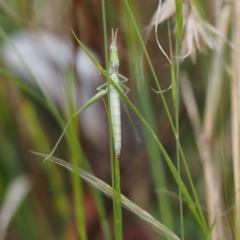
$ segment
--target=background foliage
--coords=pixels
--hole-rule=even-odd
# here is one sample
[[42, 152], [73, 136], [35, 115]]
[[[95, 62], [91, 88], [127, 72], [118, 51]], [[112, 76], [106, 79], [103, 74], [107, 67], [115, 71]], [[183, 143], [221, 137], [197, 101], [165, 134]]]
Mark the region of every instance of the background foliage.
[[[1, 63], [0, 70], [0, 227], [0, 239], [112, 239], [114, 235], [112, 201], [84, 183], [79, 176], [67, 171], [48, 161], [44, 163], [28, 150], [49, 154], [57, 141], [72, 114], [97, 93], [96, 88], [106, 81], [86, 55], [84, 59], [78, 60], [79, 45], [73, 35], [72, 30], [105, 70], [112, 28], [119, 28], [117, 41], [120, 63], [120, 73], [129, 79], [126, 85], [130, 88], [128, 99], [122, 98], [122, 151], [120, 159], [121, 175], [121, 192], [139, 206], [148, 212], [182, 239], [237, 239], [240, 234], [238, 227], [240, 222], [239, 199], [240, 176], [239, 171], [239, 122], [239, 77], [240, 7], [238, 2], [206, 1], [193, 0], [189, 1], [165, 0], [158, 11], [158, 0], [136, 1], [118, 0], [112, 1], [74, 0], [70, 1], [42, 0], [26, 1], [0, 0]], [[111, 171], [107, 114], [107, 96], [86, 110], [69, 128], [69, 130], [53, 155], [86, 169], [102, 180], [111, 185]], [[134, 214], [123, 209], [123, 239], [166, 239]], [[24, 57], [25, 64], [18, 66], [7, 57], [14, 53]], [[171, 59], [170, 63], [157, 44], [155, 30], [156, 22], [158, 39], [167, 56]], [[50, 45], [41, 41], [46, 38]]]

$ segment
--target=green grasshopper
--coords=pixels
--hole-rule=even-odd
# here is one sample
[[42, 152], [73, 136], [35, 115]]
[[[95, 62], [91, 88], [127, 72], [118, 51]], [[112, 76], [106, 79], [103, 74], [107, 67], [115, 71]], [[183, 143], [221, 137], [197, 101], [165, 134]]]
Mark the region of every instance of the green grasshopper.
[[[115, 157], [119, 158], [121, 150], [121, 123], [120, 102], [120, 98], [119, 93], [115, 87], [117, 86], [123, 90], [126, 95], [130, 90], [122, 83], [128, 81], [128, 79], [118, 73], [119, 64], [119, 60], [117, 50], [116, 41], [118, 28], [115, 32], [112, 28], [112, 41], [110, 47], [110, 53], [109, 72], [109, 76], [115, 84], [110, 84], [109, 90], [110, 96], [110, 100], [111, 120], [113, 128], [113, 135], [114, 147]], [[61, 135], [50, 154], [43, 160], [45, 161], [51, 157], [59, 144], [65, 133], [69, 125], [73, 118], [77, 116], [95, 102], [101, 98], [107, 93], [108, 89], [102, 89], [109, 83], [105, 83], [96, 89], [100, 92], [94, 96], [80, 109], [76, 112], [68, 122], [63, 131]], [[86, 48], [78, 39], [74, 32], [72, 33], [80, 45], [86, 53], [98, 67], [100, 66], [97, 62], [91, 55]], [[102, 70], [100, 71], [107, 77], [106, 71]]]
[[[129, 90], [123, 83], [129, 80], [128, 79], [118, 73], [119, 63], [118, 50], [116, 45], [117, 33], [118, 29], [117, 29], [114, 34], [114, 30], [112, 28], [112, 41], [110, 47], [110, 55], [109, 70], [109, 74], [110, 78], [114, 81], [115, 84], [110, 84], [109, 90], [110, 92], [110, 102], [111, 118], [113, 130], [113, 135], [114, 147], [115, 155], [118, 159], [119, 158], [121, 150], [121, 120], [120, 103], [120, 99], [119, 92], [116, 90], [115, 85], [116, 85], [122, 89], [125, 90], [125, 94], [126, 94], [130, 91]], [[102, 90], [102, 87], [106, 86], [108, 84], [106, 83], [103, 85], [96, 89], [98, 90]]]

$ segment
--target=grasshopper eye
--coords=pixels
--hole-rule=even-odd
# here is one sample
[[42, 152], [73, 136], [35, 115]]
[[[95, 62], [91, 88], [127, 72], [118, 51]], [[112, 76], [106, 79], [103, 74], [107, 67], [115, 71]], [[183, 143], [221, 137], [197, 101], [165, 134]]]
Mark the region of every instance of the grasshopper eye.
[[117, 50], [118, 50], [116, 46], [112, 45], [110, 47], [110, 52], [115, 52], [113, 51], [117, 52]]

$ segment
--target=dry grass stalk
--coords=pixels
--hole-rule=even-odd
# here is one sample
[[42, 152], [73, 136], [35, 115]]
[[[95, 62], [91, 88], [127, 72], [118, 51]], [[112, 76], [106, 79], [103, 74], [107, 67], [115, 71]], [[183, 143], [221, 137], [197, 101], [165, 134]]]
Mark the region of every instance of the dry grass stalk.
[[[201, 125], [196, 104], [190, 84], [185, 75], [182, 77], [181, 84], [183, 95], [183, 97], [191, 123], [192, 123], [197, 144], [203, 167], [206, 191], [206, 198], [208, 213], [208, 221], [210, 226], [215, 222], [211, 238], [212, 240], [223, 239], [231, 239], [229, 224], [227, 217], [222, 214], [225, 208], [223, 201], [223, 195], [221, 189], [221, 176], [218, 171], [220, 163], [215, 161], [216, 157], [213, 152], [213, 129], [215, 125], [218, 106], [222, 84], [223, 66], [224, 62], [221, 60], [223, 59], [224, 43], [221, 39], [217, 44], [218, 48], [214, 53], [212, 62], [209, 73], [206, 101], [206, 106], [204, 114], [204, 118], [202, 126]], [[230, 7], [225, 4], [221, 12], [221, 17], [216, 29], [224, 35], [227, 33], [227, 25], [230, 14]]]
[[[216, 29], [207, 22], [203, 20], [195, 6], [189, 1], [183, 1], [183, 36], [181, 50], [184, 58], [190, 55], [192, 60], [195, 61], [197, 50], [202, 51], [205, 46], [215, 50], [209, 74], [207, 93], [203, 124], [201, 126], [196, 105], [193, 100], [190, 107], [190, 101], [185, 100], [193, 126], [201, 159], [203, 165], [206, 191], [206, 199], [208, 211], [208, 216], [209, 226], [215, 223], [212, 233], [211, 239], [215, 240], [220, 239], [230, 239], [229, 232], [229, 225], [227, 219], [223, 219], [222, 214], [224, 208], [222, 191], [221, 190], [221, 179], [216, 162], [214, 163], [215, 156], [212, 150], [213, 134], [213, 128], [215, 124], [216, 117], [222, 84], [223, 64], [223, 53], [226, 40], [224, 36], [227, 34], [227, 25], [230, 14], [230, 10], [229, 5], [226, 4], [222, 6], [221, 13]], [[149, 29], [157, 24], [161, 23], [169, 17], [173, 16], [175, 12], [174, 0], [166, 0], [161, 7], [153, 16], [148, 28]], [[188, 96], [194, 100], [194, 94]]]
[[[202, 162], [203, 164], [206, 188], [207, 206], [209, 210], [208, 216], [209, 224], [212, 224], [216, 219], [216, 223], [213, 230], [212, 235], [212, 240], [223, 239], [231, 239], [229, 235], [229, 224], [227, 218], [222, 218], [222, 213], [225, 209], [221, 184], [222, 180], [221, 174], [218, 174], [218, 170], [220, 165], [213, 153], [213, 129], [215, 125], [216, 121], [216, 116], [218, 111], [220, 96], [221, 91], [222, 87], [224, 63], [223, 59], [224, 51], [224, 42], [218, 38], [218, 47], [215, 51], [213, 57], [209, 73], [208, 79], [208, 83], [206, 99], [206, 105], [204, 114], [203, 125], [203, 131], [201, 135], [201, 147], [200, 152], [202, 152]], [[221, 10], [221, 14], [218, 22], [216, 27], [221, 34], [226, 35], [228, 30], [228, 22], [230, 15], [230, 6], [226, 4]]]
[[232, 60], [232, 69], [233, 75], [231, 92], [232, 102], [232, 147], [233, 163], [234, 177], [235, 201], [236, 206], [235, 213], [235, 238], [239, 240], [240, 234], [240, 191], [239, 193], [240, 185], [240, 128], [240, 67], [239, 69], [240, 63], [240, 50], [239, 46], [240, 40], [240, 1], [235, 1], [234, 6], [234, 13], [233, 17], [234, 27], [233, 43], [236, 49], [233, 55]]

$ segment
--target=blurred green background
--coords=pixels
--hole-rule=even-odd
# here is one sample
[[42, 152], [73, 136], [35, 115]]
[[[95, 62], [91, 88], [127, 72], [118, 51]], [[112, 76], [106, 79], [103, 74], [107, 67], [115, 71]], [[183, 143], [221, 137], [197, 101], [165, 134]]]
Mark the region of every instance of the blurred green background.
[[[208, 233], [213, 240], [238, 239], [234, 227], [238, 219], [233, 217], [237, 210], [235, 202], [238, 174], [232, 169], [238, 169], [236, 152], [239, 148], [237, 137], [233, 138], [234, 128], [238, 137], [238, 119], [235, 126], [234, 119], [238, 117], [239, 106], [232, 89], [239, 89], [233, 85], [238, 64], [238, 53], [232, 49], [237, 42], [234, 37], [237, 31], [237, 14], [233, 15], [232, 3], [221, 3], [221, 1], [183, 1], [183, 26], [180, 56], [190, 52], [185, 59], [176, 55], [176, 24], [174, 1], [165, 1], [162, 6], [163, 21], [158, 26], [158, 38], [163, 49], [175, 65], [179, 65], [179, 73], [175, 72], [180, 95], [179, 101], [174, 101], [172, 89], [160, 94], [152, 73], [153, 68], [162, 90], [166, 89], [174, 82], [173, 69], [157, 45], [154, 26], [147, 28], [157, 10], [159, 2], [155, 0], [143, 1], [128, 1], [135, 21], [131, 19], [125, 1], [68, 0], [0, 0], [0, 171], [0, 233], [0, 239], [80, 239], [75, 201], [76, 186], [71, 173], [48, 161], [44, 163], [32, 151], [49, 154], [53, 148], [72, 113], [84, 104], [97, 93], [96, 88], [106, 81], [80, 48], [72, 34], [72, 29], [84, 45], [88, 47], [105, 69], [106, 54], [111, 38], [111, 29], [119, 28], [117, 41], [120, 63], [119, 72], [130, 80], [126, 84], [130, 89], [128, 96], [150, 126], [177, 168], [176, 140], [171, 121], [176, 115], [176, 103], [179, 109], [179, 131], [180, 141], [188, 167], [186, 168], [181, 156], [179, 173], [191, 196], [197, 193], [205, 221], [208, 222]], [[178, 235], [182, 235], [179, 201], [183, 209], [184, 239], [207, 239], [206, 233], [197, 221], [191, 210], [197, 206], [190, 206], [185, 197], [181, 200], [176, 180], [152, 136], [126, 102], [122, 100], [122, 151], [120, 159], [122, 193], [148, 212]], [[81, 167], [86, 168], [90, 165], [95, 176], [111, 184], [111, 174], [109, 148], [109, 139], [105, 97], [89, 108], [75, 123], [71, 130], [73, 134], [62, 140], [54, 155], [67, 161], [75, 156]], [[91, 188], [86, 183], [80, 184], [82, 195], [82, 205], [80, 211], [84, 211], [88, 239], [108, 239], [101, 228], [101, 223]], [[123, 209], [123, 238], [127, 240], [142, 239], [166, 239], [133, 214]], [[103, 203], [111, 235], [113, 234], [113, 224], [112, 201], [103, 196]], [[152, 65], [149, 65], [134, 25], [135, 22], [148, 52]], [[103, 16], [106, 20], [108, 46], [105, 48], [104, 39]], [[211, 30], [208, 24], [215, 26], [215, 30]], [[103, 3], [105, 8], [105, 16], [102, 11]], [[77, 139], [77, 148], [73, 139]], [[189, 183], [189, 174], [193, 180]], [[147, 29], [151, 29], [147, 37]], [[232, 52], [237, 53], [232, 58]]]

